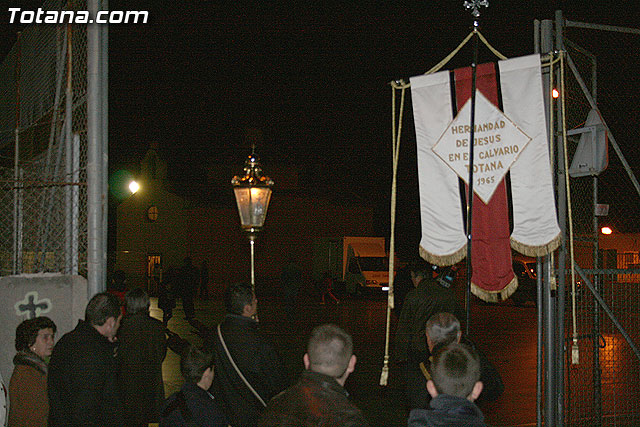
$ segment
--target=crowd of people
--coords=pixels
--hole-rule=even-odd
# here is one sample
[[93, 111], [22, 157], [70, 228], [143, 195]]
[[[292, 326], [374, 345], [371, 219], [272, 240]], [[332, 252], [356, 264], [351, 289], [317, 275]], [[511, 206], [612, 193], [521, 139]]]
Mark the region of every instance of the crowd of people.
[[[9, 402], [8, 427], [74, 426], [147, 426], [156, 422], [160, 427], [195, 426], [214, 427], [370, 426], [363, 412], [350, 401], [345, 385], [357, 362], [352, 337], [342, 328], [333, 324], [321, 324], [311, 331], [302, 359], [305, 369], [294, 383], [290, 384], [282, 362], [274, 346], [259, 328], [256, 297], [251, 287], [244, 284], [231, 284], [224, 291], [225, 317], [211, 332], [201, 348], [186, 343], [181, 349], [180, 371], [185, 381], [181, 389], [165, 400], [162, 366], [167, 350], [167, 325], [149, 315], [150, 300], [146, 290], [135, 288], [124, 295], [124, 310], [118, 297], [108, 292], [95, 294], [86, 306], [85, 319], [53, 345], [57, 326], [47, 316], [24, 320], [16, 329], [14, 368], [8, 387]], [[485, 426], [482, 412], [475, 404], [476, 399], [494, 400], [502, 394], [504, 387], [497, 370], [467, 337], [462, 337], [456, 302], [451, 289], [437, 281], [430, 266], [425, 262], [412, 264], [409, 269], [413, 288], [407, 294], [399, 316], [394, 348], [397, 362], [405, 364], [409, 426]]]

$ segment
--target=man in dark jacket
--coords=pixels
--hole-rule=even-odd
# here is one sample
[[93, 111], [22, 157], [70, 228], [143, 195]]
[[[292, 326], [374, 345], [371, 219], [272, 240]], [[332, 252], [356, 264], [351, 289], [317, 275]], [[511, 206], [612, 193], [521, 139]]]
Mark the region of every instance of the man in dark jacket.
[[120, 391], [126, 426], [137, 427], [147, 427], [149, 423], [158, 422], [164, 401], [164, 390], [162, 374], [162, 363], [166, 355], [167, 341], [163, 324], [158, 320], [149, 316], [150, 300], [148, 294], [141, 288], [136, 288], [129, 291], [126, 295], [126, 313], [118, 332], [118, 339], [119, 343], [118, 356], [120, 364], [119, 381]]
[[235, 427], [255, 426], [261, 412], [268, 401], [287, 386], [287, 381], [284, 368], [278, 355], [273, 347], [258, 329], [258, 323], [254, 318], [257, 314], [257, 300], [251, 288], [243, 284], [234, 284], [225, 288], [224, 301], [227, 314], [215, 333], [213, 349], [217, 369], [213, 384], [213, 393], [223, 404], [229, 423]]
[[427, 382], [427, 388], [432, 397], [430, 404], [430, 409], [414, 409], [410, 412], [408, 427], [485, 427], [484, 417], [481, 411], [473, 402], [481, 393], [483, 384], [480, 380], [480, 364], [478, 358], [473, 349], [462, 344], [452, 343], [436, 352], [433, 358], [432, 368], [433, 378]]
[[348, 376], [355, 369], [356, 357], [353, 353], [352, 337], [336, 325], [324, 324], [314, 329], [309, 340], [306, 353], [303, 357], [305, 369], [297, 383], [272, 399], [263, 414], [259, 426], [264, 427], [304, 427], [319, 426], [356, 427], [369, 425], [358, 408], [348, 400], [348, 394], [343, 387]]
[[434, 314], [441, 312], [457, 313], [458, 308], [454, 292], [450, 287], [446, 287], [436, 281], [433, 277], [433, 271], [430, 264], [420, 259], [411, 264], [410, 275], [415, 288], [408, 293], [403, 304], [395, 336], [395, 354], [397, 361], [406, 362], [406, 373], [407, 395], [409, 408], [421, 407], [424, 401], [424, 395], [416, 396], [414, 391], [424, 385], [424, 378], [419, 365], [428, 361], [428, 355], [425, 334], [425, 325], [428, 319]]
[[114, 340], [122, 317], [119, 302], [115, 296], [106, 292], [97, 294], [89, 301], [85, 313], [85, 320], [79, 322], [74, 330], [64, 335], [55, 346], [50, 360], [48, 376], [48, 394], [50, 407], [49, 418], [49, 427], [120, 427], [124, 426], [117, 384], [117, 365]]

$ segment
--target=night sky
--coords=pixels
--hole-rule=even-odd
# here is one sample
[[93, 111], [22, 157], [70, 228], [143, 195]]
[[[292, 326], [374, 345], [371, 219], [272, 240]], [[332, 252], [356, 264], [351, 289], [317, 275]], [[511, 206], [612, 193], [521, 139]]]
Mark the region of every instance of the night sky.
[[[200, 193], [209, 164], [238, 164], [238, 173], [250, 149], [243, 137], [244, 128], [261, 128], [264, 137], [257, 149], [267, 174], [270, 164], [291, 164], [316, 177], [330, 189], [342, 188], [346, 192], [388, 198], [391, 173], [391, 90], [387, 82], [424, 73], [453, 50], [471, 30], [472, 18], [461, 1], [332, 2], [266, 1], [257, 3], [240, 1], [156, 2], [109, 0], [111, 10], [150, 10], [150, 24], [110, 26], [110, 170], [137, 165], [151, 142], [157, 142], [169, 163], [169, 178], [176, 187], [190, 186]], [[598, 55], [599, 103], [622, 149], [639, 176], [637, 143], [640, 135], [640, 111], [636, 98], [640, 90], [639, 36], [569, 28], [567, 35], [572, 41]], [[624, 6], [612, 7], [610, 2], [490, 1], [490, 6], [481, 10], [480, 31], [506, 57], [525, 55], [533, 52], [533, 19], [554, 19], [554, 10], [561, 9], [568, 20], [632, 27], [638, 27], [637, 15]], [[415, 206], [415, 154], [412, 119], [408, 113], [404, 125], [406, 141], [401, 149], [402, 189], [412, 194], [398, 196], [401, 202]], [[620, 190], [614, 182], [625, 173], [615, 167], [604, 175], [605, 187], [600, 200], [615, 205], [620, 192], [627, 193], [630, 207], [638, 207], [638, 195], [629, 194], [629, 185]], [[471, 64], [471, 48], [462, 49], [447, 68], [466, 66]], [[3, 19], [3, 48], [15, 35], [16, 28]], [[481, 50], [480, 62], [496, 59], [485, 49]], [[19, 2], [24, 8], [40, 2]]]

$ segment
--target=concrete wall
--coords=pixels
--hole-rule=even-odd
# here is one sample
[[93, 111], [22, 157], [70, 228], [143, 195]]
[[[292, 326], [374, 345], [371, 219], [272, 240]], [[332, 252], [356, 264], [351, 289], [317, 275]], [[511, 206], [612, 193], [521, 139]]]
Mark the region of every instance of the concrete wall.
[[[12, 360], [15, 354], [15, 331], [18, 324], [31, 317], [33, 313], [51, 318], [55, 323], [57, 327], [56, 341], [61, 336], [75, 327], [78, 320], [84, 318], [84, 313], [87, 302], [87, 280], [80, 276], [70, 276], [53, 273], [42, 273], [0, 277], [0, 300], [5, 302], [0, 307], [0, 360], [0, 371], [7, 386], [13, 370]], [[41, 305], [30, 312], [23, 306], [28, 305], [30, 301], [36, 306]]]

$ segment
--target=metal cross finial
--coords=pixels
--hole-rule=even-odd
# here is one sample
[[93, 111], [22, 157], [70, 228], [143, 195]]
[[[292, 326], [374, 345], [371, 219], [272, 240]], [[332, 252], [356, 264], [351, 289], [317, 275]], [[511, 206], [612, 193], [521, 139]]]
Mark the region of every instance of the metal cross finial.
[[464, 2], [464, 6], [467, 10], [471, 9], [472, 11], [471, 12], [474, 18], [476, 18], [476, 19], [480, 17], [480, 9], [479, 9], [481, 6], [486, 7], [490, 6], [488, 0], [467, 0]]

